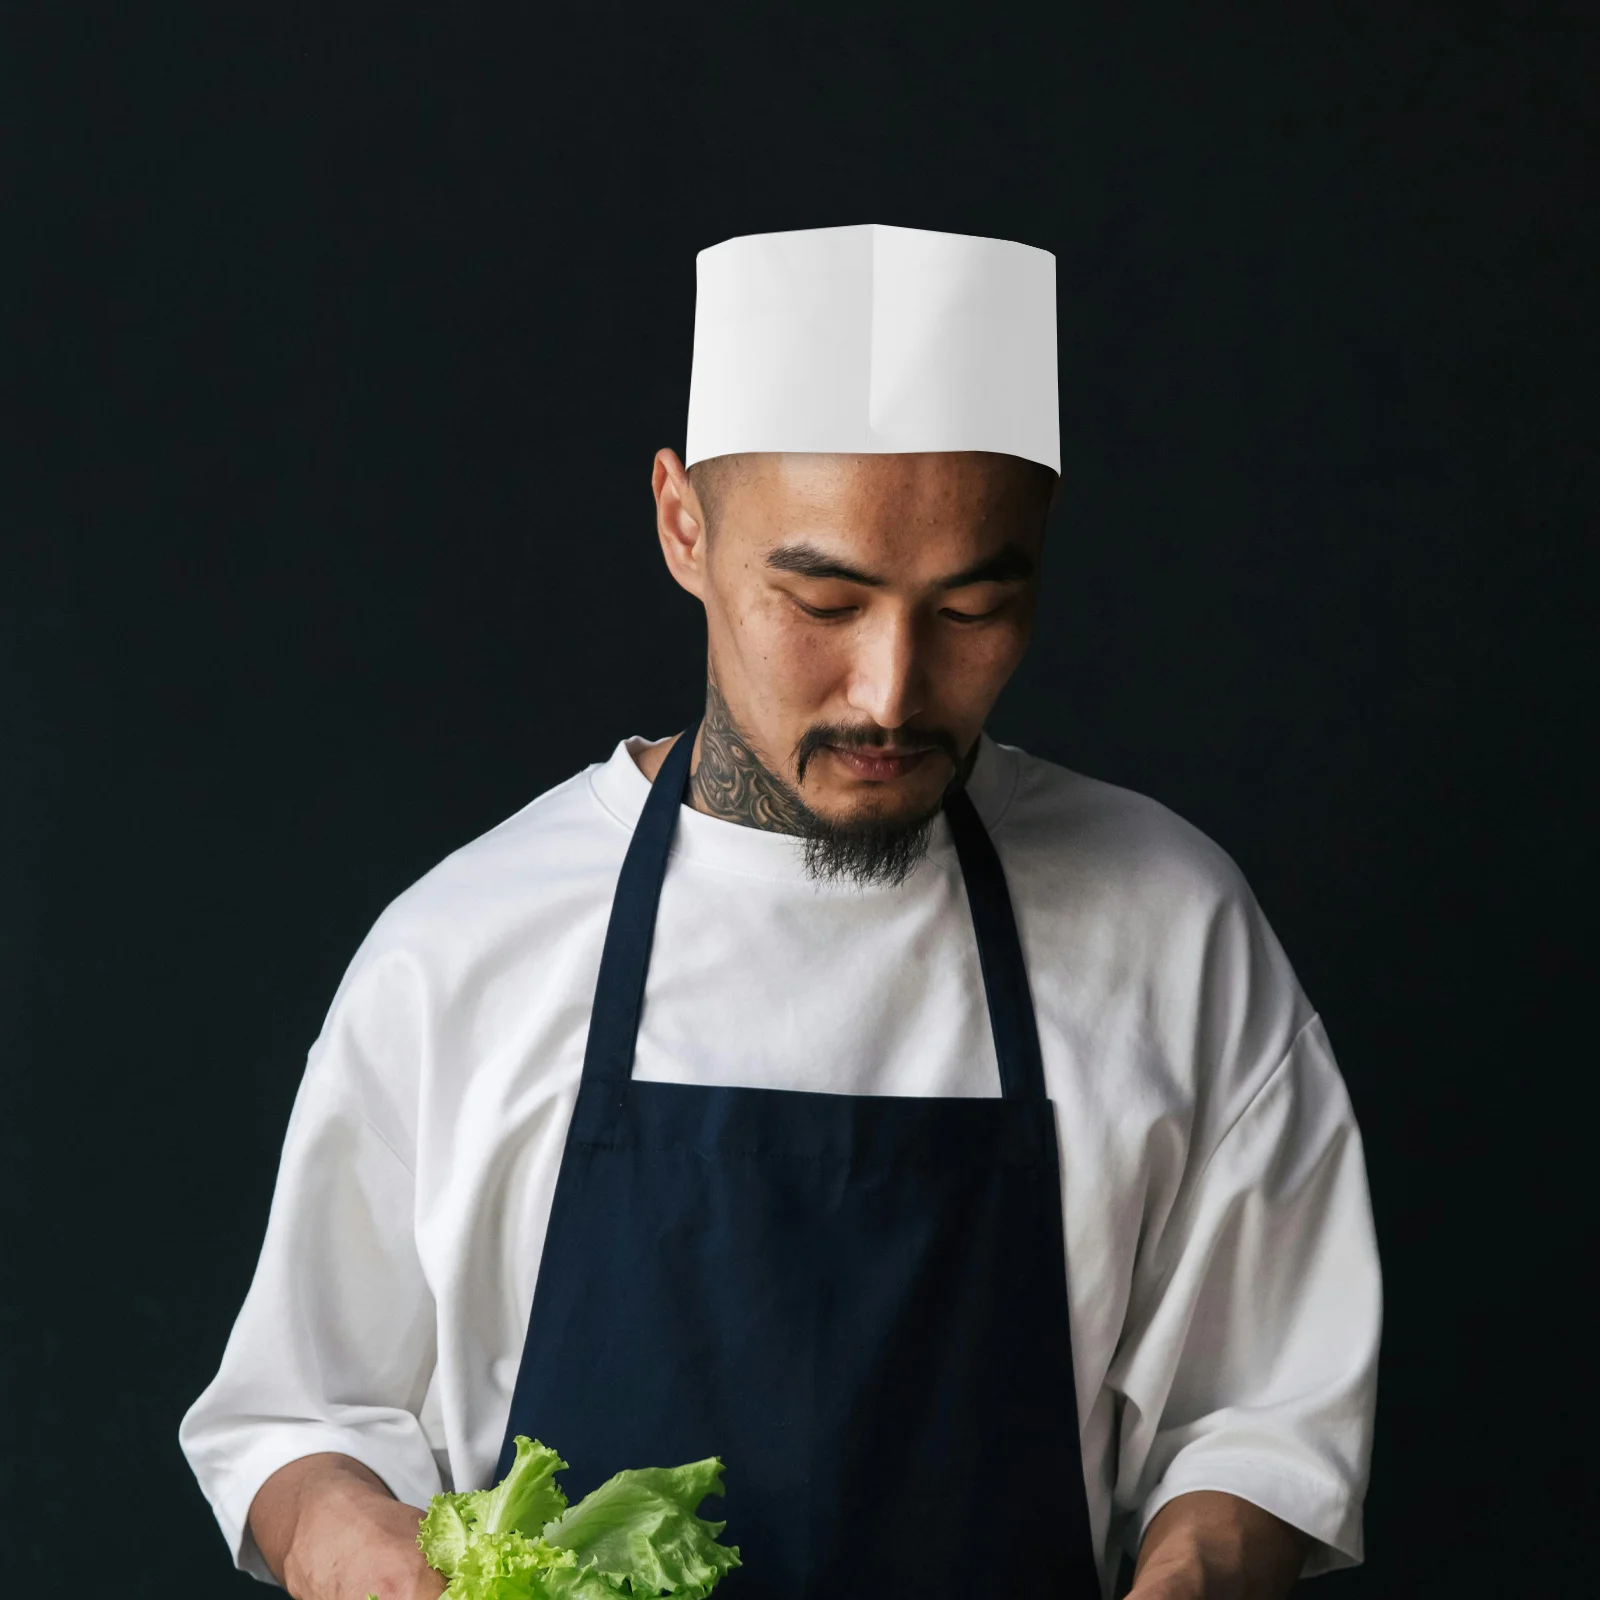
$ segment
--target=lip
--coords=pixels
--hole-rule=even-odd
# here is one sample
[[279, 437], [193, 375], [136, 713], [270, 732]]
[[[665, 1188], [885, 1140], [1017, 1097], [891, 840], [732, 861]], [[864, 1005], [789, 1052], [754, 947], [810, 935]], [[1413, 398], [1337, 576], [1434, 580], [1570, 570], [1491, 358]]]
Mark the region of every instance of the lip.
[[890, 781], [904, 776], [935, 754], [935, 750], [927, 749], [885, 754], [867, 750], [848, 750], [828, 745], [827, 750], [853, 776], [871, 781]]

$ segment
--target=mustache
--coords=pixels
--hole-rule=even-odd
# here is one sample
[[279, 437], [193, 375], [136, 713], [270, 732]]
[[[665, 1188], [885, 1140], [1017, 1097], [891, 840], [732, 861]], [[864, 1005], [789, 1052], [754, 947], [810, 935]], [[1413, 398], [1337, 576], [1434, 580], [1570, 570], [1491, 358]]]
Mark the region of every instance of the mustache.
[[905, 751], [935, 750], [945, 754], [954, 766], [960, 767], [961, 754], [955, 737], [944, 729], [926, 729], [890, 731], [871, 724], [857, 727], [822, 724], [807, 730], [795, 747], [797, 781], [803, 782], [808, 761], [819, 751], [828, 747], [867, 751], [890, 744]]

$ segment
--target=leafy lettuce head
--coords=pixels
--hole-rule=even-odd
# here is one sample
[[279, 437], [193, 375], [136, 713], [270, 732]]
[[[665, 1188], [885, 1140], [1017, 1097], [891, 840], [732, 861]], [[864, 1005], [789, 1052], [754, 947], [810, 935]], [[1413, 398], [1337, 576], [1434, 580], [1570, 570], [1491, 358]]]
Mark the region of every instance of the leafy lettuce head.
[[722, 1495], [722, 1464], [717, 1457], [671, 1469], [654, 1468], [620, 1472], [571, 1508], [553, 1476], [568, 1465], [541, 1442], [520, 1435], [515, 1441], [516, 1457], [505, 1479], [493, 1489], [435, 1495], [419, 1527], [418, 1543], [430, 1565], [451, 1580], [443, 1600], [598, 1600], [670, 1594], [677, 1600], [703, 1600], [727, 1572], [740, 1564], [737, 1549], [716, 1542], [725, 1523], [704, 1521], [695, 1514], [706, 1494]]

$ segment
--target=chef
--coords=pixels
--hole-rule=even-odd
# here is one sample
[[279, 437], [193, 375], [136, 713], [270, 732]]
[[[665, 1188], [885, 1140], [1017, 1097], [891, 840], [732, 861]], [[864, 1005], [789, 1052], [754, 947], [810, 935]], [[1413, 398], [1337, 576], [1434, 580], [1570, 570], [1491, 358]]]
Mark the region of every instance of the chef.
[[869, 224], [736, 238], [701, 252], [686, 451], [655, 456], [656, 531], [669, 572], [705, 608], [708, 676], [703, 707], [667, 738], [631, 737], [444, 861], [387, 907], [354, 957], [312, 1048], [291, 1117], [259, 1265], [215, 1378], [182, 1421], [181, 1441], [239, 1566], [308, 1600], [411, 1600], [441, 1591], [415, 1544], [418, 1511], [435, 1492], [495, 1482], [519, 1432], [556, 1446], [574, 1499], [620, 1468], [723, 1458], [728, 1496], [708, 1508], [743, 1554], [729, 1600], [1016, 1595], [1102, 1600], [1128, 1552], [1138, 1600], [1282, 1596], [1298, 1577], [1359, 1562], [1380, 1324], [1380, 1283], [1360, 1136], [1322, 1024], [1238, 869], [1221, 849], [1158, 803], [993, 741], [983, 725], [1027, 645], [1059, 459], [1054, 257], [1020, 243]]

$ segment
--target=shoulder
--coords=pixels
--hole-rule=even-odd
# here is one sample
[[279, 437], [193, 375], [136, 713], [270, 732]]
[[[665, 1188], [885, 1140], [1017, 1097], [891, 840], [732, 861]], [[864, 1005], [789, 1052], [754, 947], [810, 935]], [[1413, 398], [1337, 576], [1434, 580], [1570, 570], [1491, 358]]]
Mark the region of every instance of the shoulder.
[[597, 963], [611, 886], [627, 846], [631, 827], [602, 804], [592, 785], [594, 764], [532, 799], [513, 815], [457, 849], [394, 898], [381, 912], [345, 969], [307, 1059], [308, 1094], [326, 1104], [353, 1107], [407, 1161], [417, 1142], [418, 1108], [427, 1084], [462, 1082], [485, 1052], [533, 1008], [540, 1016], [557, 1010], [577, 965]]
[[487, 960], [504, 959], [579, 921], [579, 910], [594, 900], [596, 887], [613, 879], [630, 837], [629, 826], [600, 803], [590, 782], [595, 763], [533, 798], [509, 817], [453, 851], [385, 906], [356, 953], [342, 989], [366, 976], [376, 984], [380, 972], [394, 974], [383, 986], [407, 982], [434, 992], [457, 987]]
[[1154, 1072], [1171, 1078], [1180, 1099], [1206, 1094], [1208, 1083], [1234, 1108], [1259, 1087], [1315, 1012], [1239, 864], [1224, 848], [1167, 806], [1148, 796], [1019, 752], [1013, 797], [995, 832], [1040, 994], [1066, 1011], [1116, 1019], [1124, 1039], [1136, 1040]]
[[1009, 865], [1013, 861], [1029, 875], [1040, 874], [1045, 885], [1112, 903], [1150, 903], [1154, 909], [1202, 908], [1250, 896], [1242, 870], [1224, 848], [1159, 800], [1010, 747], [1016, 775], [1011, 799], [995, 830], [997, 843]]

